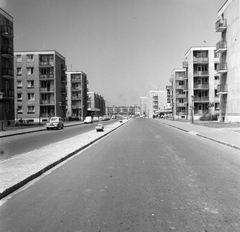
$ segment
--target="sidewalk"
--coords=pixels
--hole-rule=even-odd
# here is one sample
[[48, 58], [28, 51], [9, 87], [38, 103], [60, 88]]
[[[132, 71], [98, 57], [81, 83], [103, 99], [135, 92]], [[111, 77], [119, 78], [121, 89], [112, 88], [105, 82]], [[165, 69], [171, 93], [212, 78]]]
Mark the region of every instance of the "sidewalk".
[[229, 146], [236, 149], [240, 150], [240, 124], [239, 127], [218, 128], [211, 128], [204, 126], [199, 123], [192, 124], [191, 122], [183, 122], [175, 120], [174, 121], [170, 120], [162, 119], [157, 119], [159, 122], [164, 124], [184, 131], [213, 141]]
[[[40, 125], [40, 126], [25, 128], [17, 127], [13, 129], [9, 130], [0, 131], [0, 138], [5, 137], [13, 136], [19, 134], [17, 135], [23, 134], [36, 132], [46, 130], [45, 125]], [[84, 122], [82, 121], [66, 121], [68, 122], [64, 122], [64, 127], [68, 127], [78, 125], [84, 124]]]
[[[15, 191], [20, 188], [26, 184], [30, 181], [38, 177], [55, 166], [66, 160], [90, 145], [99, 140], [110, 133], [118, 128], [128, 122], [128, 120], [123, 120], [123, 122], [116, 121], [112, 124], [106, 125], [103, 132], [96, 132], [95, 129], [90, 131], [71, 138], [66, 139], [26, 153], [18, 155], [6, 160], [0, 161], [0, 199]], [[5, 136], [10, 136], [17, 133], [30, 133], [39, 130], [39, 128], [29, 128], [25, 129], [11, 131], [5, 131]], [[64, 126], [71, 126], [76, 125], [76, 122], [67, 124]]]

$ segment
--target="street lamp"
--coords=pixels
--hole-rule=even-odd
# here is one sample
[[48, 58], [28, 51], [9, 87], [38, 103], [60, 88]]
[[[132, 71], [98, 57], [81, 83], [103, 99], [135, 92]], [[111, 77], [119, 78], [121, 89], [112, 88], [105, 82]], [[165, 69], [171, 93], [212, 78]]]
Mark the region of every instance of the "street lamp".
[[2, 112], [1, 117], [1, 131], [5, 130], [3, 128], [3, 122], [4, 112], [3, 101], [3, 97], [4, 93], [2, 92], [0, 92], [0, 101], [2, 106], [1, 109]]
[[192, 101], [190, 106], [191, 112], [191, 121], [193, 125], [194, 121], [194, 95], [192, 95], [191, 98]]
[[174, 103], [172, 101], [172, 112], [173, 122], [174, 120]]

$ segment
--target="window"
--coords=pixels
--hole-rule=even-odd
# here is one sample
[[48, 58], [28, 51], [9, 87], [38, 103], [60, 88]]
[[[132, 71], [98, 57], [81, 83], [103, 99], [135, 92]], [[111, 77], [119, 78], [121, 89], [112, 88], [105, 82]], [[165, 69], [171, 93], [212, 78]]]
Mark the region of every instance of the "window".
[[27, 55], [27, 62], [33, 62], [34, 61], [32, 53], [31, 55]]
[[17, 101], [22, 101], [22, 93], [18, 93], [17, 96]]
[[28, 110], [27, 113], [30, 114], [35, 114], [35, 107], [33, 106], [28, 106]]
[[35, 100], [34, 95], [34, 93], [28, 93], [28, 101], [34, 101]]
[[21, 81], [17, 81], [17, 88], [22, 88], [22, 81], [20, 80]]
[[27, 73], [28, 75], [32, 75], [33, 74], [33, 70], [35, 70], [31, 67], [32, 68], [27, 68]]
[[219, 80], [219, 76], [215, 76], [215, 80], [218, 81]]
[[23, 108], [22, 110], [22, 106], [18, 106], [17, 108], [17, 112], [18, 114], [22, 114]]
[[17, 62], [21, 62], [22, 60], [22, 56], [21, 55], [17, 55], [16, 57], [17, 59], [16, 60]]
[[32, 79], [31, 81], [27, 81], [27, 88], [34, 88], [34, 81]]
[[22, 76], [22, 68], [17, 68], [17, 76]]

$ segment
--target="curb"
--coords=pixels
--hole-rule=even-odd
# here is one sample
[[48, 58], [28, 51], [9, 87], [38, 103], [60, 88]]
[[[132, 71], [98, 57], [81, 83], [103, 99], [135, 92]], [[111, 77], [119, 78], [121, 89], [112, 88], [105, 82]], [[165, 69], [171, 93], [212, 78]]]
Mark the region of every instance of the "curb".
[[[212, 141], [228, 146], [235, 149], [240, 150], [240, 147], [236, 145], [232, 144], [219, 140], [203, 135], [202, 135], [198, 133], [196, 133], [196, 136], [198, 136]], [[163, 122], [163, 124], [164, 124], [171, 127], [181, 130], [185, 132], [191, 132], [187, 130], [179, 127], [168, 124]]]
[[[36, 173], [28, 177], [16, 184], [6, 189], [2, 192], [0, 194], [0, 199], [1, 199], [12, 193], [25, 185], [29, 182], [38, 177], [52, 168], [56, 166], [62, 162], [73, 156], [77, 153], [83, 150], [96, 142], [101, 139], [108, 135], [127, 123], [129, 120], [125, 122], [120, 124], [120, 125], [94, 140], [85, 145], [74, 151], [62, 158], [50, 164]], [[29, 133], [31, 133], [30, 131]]]

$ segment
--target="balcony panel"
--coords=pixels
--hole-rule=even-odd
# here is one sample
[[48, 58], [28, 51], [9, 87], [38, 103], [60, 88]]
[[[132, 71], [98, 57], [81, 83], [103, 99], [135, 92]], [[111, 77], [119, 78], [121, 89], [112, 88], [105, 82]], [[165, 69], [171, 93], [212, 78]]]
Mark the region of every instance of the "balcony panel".
[[196, 76], [209, 76], [209, 71], [194, 71], [193, 75]]
[[54, 88], [39, 88], [39, 92], [54, 92]]
[[194, 97], [194, 101], [195, 103], [198, 102], [205, 102], [203, 103], [208, 102], [209, 102], [209, 97]]
[[180, 89], [178, 90], [184, 89], [184, 86], [183, 85], [180, 85], [176, 86], [176, 89]]
[[54, 61], [40, 61], [39, 64], [40, 67], [50, 67], [54, 66]]
[[50, 80], [48, 79], [54, 79], [54, 74], [40, 74], [39, 77], [39, 79], [43, 80], [43, 79], [47, 80], [46, 79]]
[[12, 100], [14, 97], [14, 90], [8, 89], [2, 89], [1, 92], [3, 92], [3, 99], [11, 98]]
[[9, 47], [2, 46], [1, 51], [1, 55], [6, 58], [9, 59], [9, 58], [13, 58], [13, 49]]
[[188, 62], [186, 61], [184, 61], [182, 66], [184, 67], [182, 68], [187, 68], [188, 66]]
[[227, 63], [221, 63], [217, 65], [217, 71], [219, 74], [224, 73], [228, 72], [227, 71]]
[[193, 57], [193, 62], [196, 63], [208, 63], [209, 61], [208, 57]]
[[209, 89], [209, 84], [194, 84], [194, 89]]
[[226, 30], [227, 26], [227, 20], [225, 19], [219, 19], [215, 24], [215, 32], [224, 32], [222, 31]]
[[40, 105], [53, 105], [56, 103], [54, 101], [48, 100], [40, 100]]
[[7, 79], [11, 79], [14, 78], [14, 71], [12, 69], [6, 68], [2, 68], [2, 77]]
[[176, 98], [186, 98], [186, 94], [178, 94], [177, 93]]
[[223, 95], [228, 93], [228, 88], [227, 84], [219, 84], [217, 87], [217, 94]]
[[1, 32], [2, 36], [6, 37], [7, 38], [13, 38], [13, 28], [12, 28], [8, 25], [2, 25], [1, 28]]
[[225, 41], [219, 41], [216, 45], [216, 52], [218, 53], [222, 53], [226, 51], [227, 51], [227, 42]]

